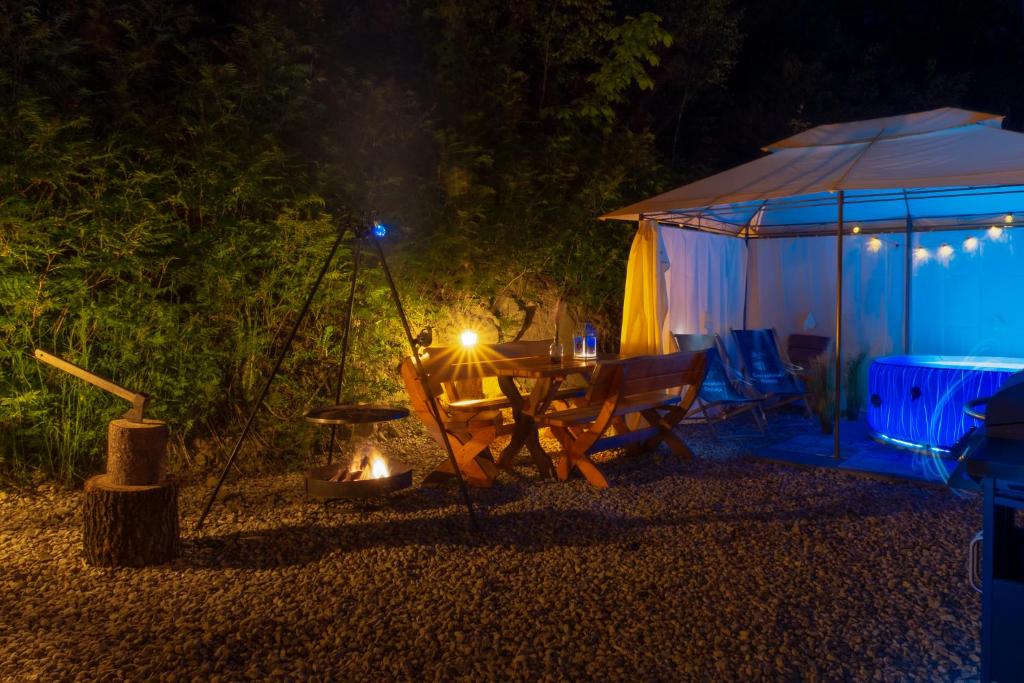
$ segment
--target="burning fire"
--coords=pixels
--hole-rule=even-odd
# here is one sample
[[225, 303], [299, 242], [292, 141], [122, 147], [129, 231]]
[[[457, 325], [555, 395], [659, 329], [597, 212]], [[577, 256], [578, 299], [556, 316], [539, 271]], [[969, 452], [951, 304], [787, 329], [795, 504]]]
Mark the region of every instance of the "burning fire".
[[337, 482], [348, 482], [384, 478], [391, 474], [386, 460], [381, 452], [371, 444], [365, 444], [356, 449], [347, 469], [341, 467], [330, 481]]

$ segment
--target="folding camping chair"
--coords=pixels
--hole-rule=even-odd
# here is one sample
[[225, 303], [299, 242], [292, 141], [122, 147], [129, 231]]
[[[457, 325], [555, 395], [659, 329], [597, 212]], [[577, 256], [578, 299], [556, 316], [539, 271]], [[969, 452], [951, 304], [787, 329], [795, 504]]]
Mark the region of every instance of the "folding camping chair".
[[800, 379], [806, 382], [813, 362], [823, 356], [828, 350], [832, 342], [832, 338], [827, 336], [800, 334], [790, 334], [787, 339], [786, 354], [790, 362], [799, 369], [796, 373]]
[[713, 422], [722, 422], [746, 412], [750, 412], [759, 430], [763, 435], [766, 421], [762, 405], [765, 396], [758, 395], [751, 385], [729, 365], [718, 334], [673, 334], [679, 351], [704, 351], [706, 355], [706, 374], [695, 403], [696, 410], [687, 417], [688, 422], [698, 410], [712, 435], [717, 440], [717, 434]]
[[756, 391], [765, 396], [767, 400], [762, 404], [764, 408], [778, 408], [789, 403], [800, 401], [804, 402], [806, 412], [810, 415], [810, 407], [806, 399], [807, 390], [803, 382], [796, 374], [802, 370], [786, 360], [781, 352], [774, 329], [766, 328], [753, 330], [732, 330], [731, 332], [742, 359], [744, 375]]

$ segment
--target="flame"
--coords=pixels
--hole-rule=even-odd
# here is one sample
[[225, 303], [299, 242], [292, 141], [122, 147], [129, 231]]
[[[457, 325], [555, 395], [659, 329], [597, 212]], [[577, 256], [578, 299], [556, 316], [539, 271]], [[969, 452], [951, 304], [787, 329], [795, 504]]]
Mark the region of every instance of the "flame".
[[344, 478], [348, 481], [356, 481], [383, 478], [391, 474], [386, 460], [381, 452], [374, 446], [370, 444], [364, 444], [357, 449], [349, 463], [348, 475]]
[[379, 451], [374, 448], [374, 452], [371, 456], [370, 461], [370, 478], [374, 479], [387, 477], [390, 473], [387, 462]]

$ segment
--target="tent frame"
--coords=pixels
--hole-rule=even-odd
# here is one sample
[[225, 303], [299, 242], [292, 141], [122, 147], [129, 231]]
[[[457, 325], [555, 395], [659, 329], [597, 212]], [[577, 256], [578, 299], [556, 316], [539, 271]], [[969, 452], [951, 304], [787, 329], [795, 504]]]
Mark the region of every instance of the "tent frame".
[[[840, 460], [840, 404], [843, 386], [843, 239], [848, 232], [845, 227], [843, 212], [846, 205], [846, 191], [841, 189], [836, 192], [836, 230], [830, 230], [754, 233], [754, 240], [767, 240], [785, 238], [836, 237], [836, 327], [833, 357], [835, 377], [835, 407], [833, 411], [833, 459]], [[910, 353], [910, 285], [913, 273], [913, 266], [911, 241], [915, 232], [937, 232], [977, 228], [979, 224], [932, 225], [916, 228], [908, 210], [903, 227], [861, 228], [856, 234], [893, 234], [901, 232], [905, 235], [905, 263], [903, 277], [903, 353]], [[661, 213], [640, 213], [640, 220], [653, 220], [659, 225], [698, 232], [708, 232], [727, 237], [741, 239], [749, 249], [752, 236], [750, 223], [743, 225], [737, 233], [708, 226], [698, 226], [664, 220], [666, 216], [679, 215], [672, 212]], [[746, 328], [746, 296], [744, 290], [743, 303], [743, 327]], [[1016, 222], [1012, 224], [1002, 223], [999, 227], [1010, 228], [1015, 226]], [[744, 289], [750, 287], [750, 282], [743, 282]]]
[[[910, 353], [912, 331], [910, 326], [915, 233], [974, 230], [996, 225], [1001, 229], [1024, 227], [1024, 220], [1013, 217], [1015, 210], [1024, 216], [1024, 168], [1019, 161], [1024, 149], [1024, 136], [1002, 128], [1005, 116], [945, 107], [933, 110], [815, 127], [762, 148], [772, 154], [600, 216], [604, 220], [648, 220], [658, 225], [744, 239], [749, 248], [750, 240], [801, 237], [836, 237], [835, 364], [835, 414], [833, 418], [833, 456], [839, 459], [839, 407], [842, 389], [843, 243], [845, 236], [902, 235], [905, 241], [903, 351]], [[744, 327], [748, 323], [744, 297]]]

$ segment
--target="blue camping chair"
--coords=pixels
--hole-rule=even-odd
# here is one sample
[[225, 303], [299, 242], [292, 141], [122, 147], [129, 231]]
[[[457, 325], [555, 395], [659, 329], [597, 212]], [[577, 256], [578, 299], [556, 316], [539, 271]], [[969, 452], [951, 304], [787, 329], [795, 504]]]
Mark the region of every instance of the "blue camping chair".
[[792, 402], [803, 401], [809, 415], [810, 409], [806, 399], [807, 390], [803, 382], [797, 375], [803, 369], [788, 362], [782, 355], [774, 329], [769, 328], [752, 330], [732, 330], [732, 335], [740, 354], [743, 364], [744, 375], [754, 388], [770, 400], [764, 407], [776, 408]]
[[678, 334], [673, 336], [680, 351], [704, 351], [706, 355], [706, 373], [694, 406], [703, 416], [702, 422], [707, 425], [713, 436], [718, 437], [712, 423], [727, 420], [737, 415], [750, 411], [759, 430], [763, 433], [766, 420], [761, 404], [765, 400], [763, 396], [757, 395], [745, 380], [729, 366], [718, 335]]

